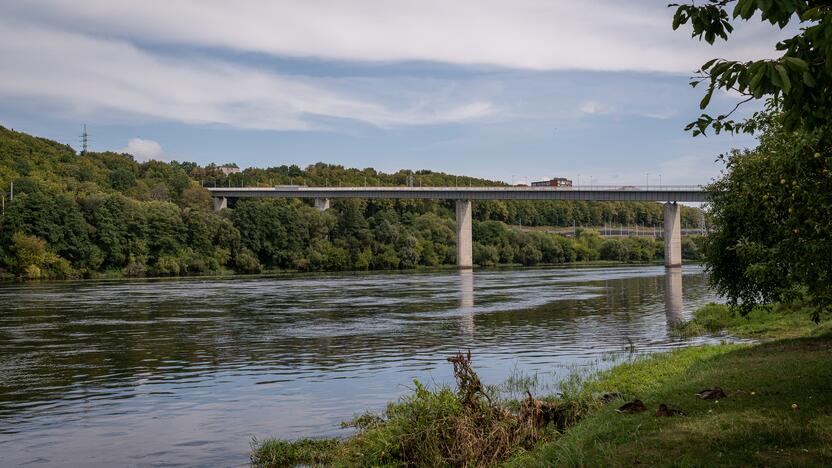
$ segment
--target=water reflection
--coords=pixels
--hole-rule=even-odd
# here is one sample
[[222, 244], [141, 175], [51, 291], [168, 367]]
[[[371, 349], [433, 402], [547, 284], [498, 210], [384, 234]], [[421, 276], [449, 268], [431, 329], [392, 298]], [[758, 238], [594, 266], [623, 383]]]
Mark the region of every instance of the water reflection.
[[471, 349], [478, 372], [486, 383], [500, 383], [516, 369], [556, 381], [576, 366], [607, 365], [602, 357], [631, 348], [647, 353], [689, 345], [692, 341], [667, 335], [667, 323], [714, 299], [699, 267], [687, 266], [668, 277], [661, 265], [608, 268], [561, 268], [456, 272], [300, 275], [273, 277], [156, 281], [0, 284], [0, 466], [15, 466], [35, 462], [49, 465], [106, 466], [146, 464], [227, 466], [246, 463], [250, 437], [297, 437], [341, 434], [338, 423], [366, 410], [377, 410], [409, 389], [415, 377], [428, 384], [453, 381], [446, 357], [461, 349]]
[[461, 317], [460, 322], [463, 333], [467, 338], [472, 338], [474, 334], [474, 274], [471, 269], [459, 270], [460, 298], [459, 302]]
[[684, 322], [683, 284], [682, 267], [670, 267], [666, 269], [664, 281], [664, 296], [667, 321], [668, 326], [674, 326]]

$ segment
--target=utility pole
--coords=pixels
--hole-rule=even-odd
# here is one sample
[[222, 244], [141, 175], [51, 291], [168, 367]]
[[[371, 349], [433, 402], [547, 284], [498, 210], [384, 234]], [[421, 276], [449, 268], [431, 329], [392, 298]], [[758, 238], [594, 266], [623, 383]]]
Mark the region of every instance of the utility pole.
[[87, 153], [88, 149], [88, 138], [87, 127], [85, 123], [83, 126], [83, 131], [80, 137], [81, 138], [81, 142], [82, 148], [81, 155], [85, 155]]

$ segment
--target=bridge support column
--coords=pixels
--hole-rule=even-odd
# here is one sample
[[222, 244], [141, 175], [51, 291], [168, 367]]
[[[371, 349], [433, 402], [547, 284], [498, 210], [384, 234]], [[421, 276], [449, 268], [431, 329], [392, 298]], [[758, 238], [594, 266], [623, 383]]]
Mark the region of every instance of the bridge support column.
[[682, 262], [681, 247], [681, 236], [680, 207], [676, 202], [669, 202], [664, 205], [664, 224], [665, 266], [669, 268], [681, 266]]
[[214, 212], [219, 211], [225, 208], [227, 208], [227, 198], [225, 197], [215, 197], [213, 198], [214, 206]]
[[321, 211], [325, 211], [330, 208], [330, 202], [329, 198], [315, 198], [315, 208]]
[[459, 269], [471, 269], [473, 266], [472, 253], [472, 204], [470, 200], [456, 200], [456, 207], [457, 239], [457, 265]]

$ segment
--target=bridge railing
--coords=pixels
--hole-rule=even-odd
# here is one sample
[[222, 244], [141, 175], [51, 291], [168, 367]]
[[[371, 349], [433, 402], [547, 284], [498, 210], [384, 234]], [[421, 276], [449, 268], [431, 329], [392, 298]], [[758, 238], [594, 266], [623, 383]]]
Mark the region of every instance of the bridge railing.
[[321, 186], [314, 185], [306, 186], [292, 185], [288, 186], [235, 187], [208, 187], [209, 190], [261, 190], [265, 189], [288, 190], [296, 190], [300, 191], [312, 189], [341, 190], [347, 191], [352, 190], [400, 190], [404, 189], [416, 191], [451, 190], [494, 191], [625, 191], [647, 191], [654, 192], [677, 191], [704, 191], [704, 185], [642, 185], [638, 186], [632, 185], [588, 185], [559, 187], [547, 186], [424, 186]]

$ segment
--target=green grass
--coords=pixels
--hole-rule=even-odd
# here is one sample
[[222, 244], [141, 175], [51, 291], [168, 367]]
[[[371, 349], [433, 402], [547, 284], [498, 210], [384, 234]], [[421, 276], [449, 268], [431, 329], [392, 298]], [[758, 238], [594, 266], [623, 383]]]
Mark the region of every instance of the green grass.
[[[364, 415], [347, 424], [358, 429], [354, 435], [343, 440], [267, 441], [253, 446], [252, 464], [267, 467], [309, 465], [355, 466], [479, 466], [496, 463], [511, 467], [532, 466], [783, 466], [832, 465], [832, 326], [827, 316], [819, 326], [811, 321], [809, 311], [799, 306], [757, 307], [746, 318], [732, 313], [726, 306], [711, 304], [696, 312], [694, 319], [676, 330], [687, 335], [724, 332], [743, 337], [780, 339], [759, 344], [729, 344], [693, 347], [637, 359], [592, 376], [573, 375], [560, 385], [561, 395], [544, 399], [557, 405], [561, 419], [532, 436], [519, 423], [520, 402], [502, 400], [496, 413], [484, 400], [466, 407], [461, 401], [462, 392], [444, 386], [431, 391], [417, 383], [414, 393], [389, 406], [382, 416]], [[526, 389], [540, 386], [538, 378], [516, 372], [501, 386], [491, 387], [492, 400], [500, 391], [522, 399]], [[648, 411], [637, 414], [618, 414], [614, 408], [636, 397], [648, 405]], [[714, 386], [721, 386], [729, 397], [718, 402], [700, 400], [695, 393]], [[652, 415], [661, 403], [686, 411], [688, 417], [660, 418]], [[600, 395], [616, 392], [622, 397], [605, 406], [598, 401]]]
[[822, 320], [819, 325], [814, 323], [811, 319], [811, 310], [807, 307], [800, 305], [791, 306], [779, 304], [772, 306], [757, 306], [746, 316], [742, 316], [725, 305], [719, 304], [709, 304], [694, 313], [693, 319], [676, 327], [674, 331], [675, 335], [687, 337], [725, 332], [735, 336], [754, 339], [793, 338], [805, 336], [817, 336], [832, 331], [832, 322], [828, 313], [821, 316]]
[[[531, 453], [512, 459], [508, 466], [774, 466], [819, 466], [832, 464], [832, 368], [832, 335], [777, 341], [758, 345], [725, 345], [688, 348], [619, 366], [586, 383], [584, 392], [619, 391], [628, 398], [639, 397], [648, 407], [648, 411], [638, 414], [618, 414], [614, 410], [621, 401], [603, 407], [565, 432], [563, 436]], [[694, 393], [717, 385], [726, 391], [728, 398], [717, 402], [699, 400]], [[688, 412], [688, 417], [656, 418], [652, 414], [661, 402]]]
[[329, 439], [318, 440], [314, 439], [303, 439], [290, 442], [282, 440], [271, 439], [259, 444], [255, 441], [253, 445], [252, 460], [253, 465], [274, 467], [293, 466], [299, 464], [315, 464], [320, 465], [332, 463], [334, 455], [340, 446], [340, 441]]

